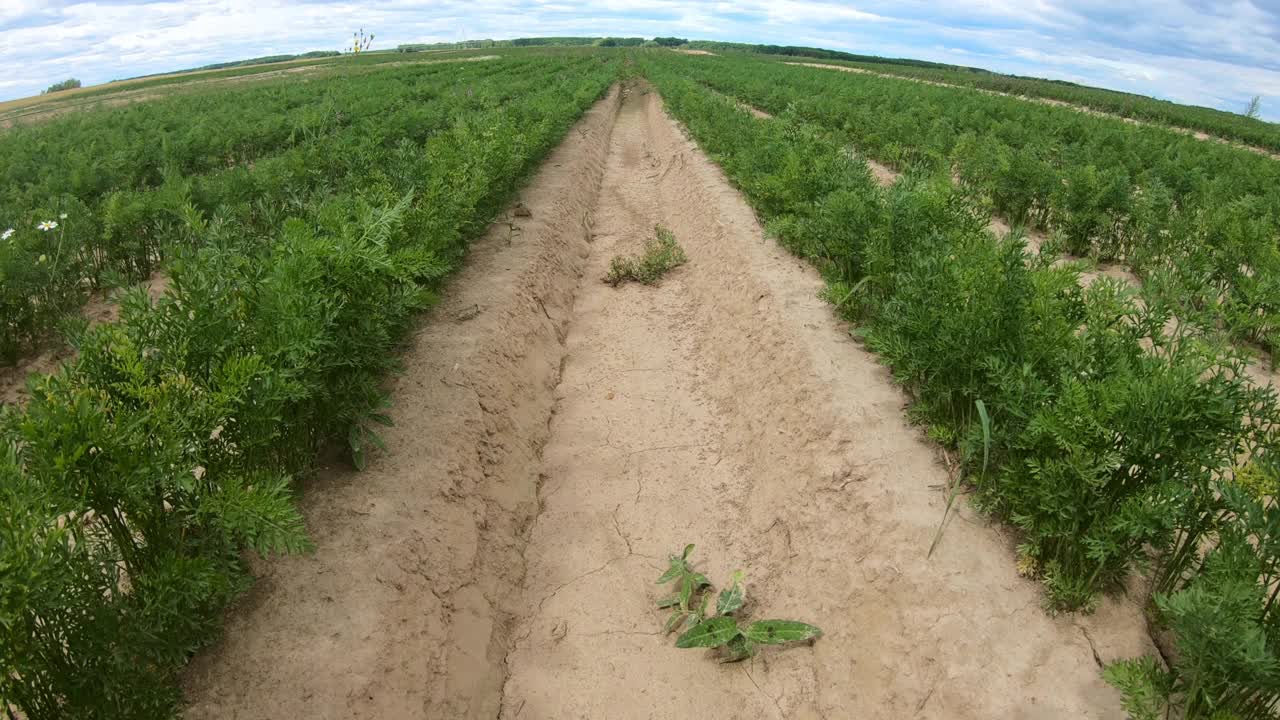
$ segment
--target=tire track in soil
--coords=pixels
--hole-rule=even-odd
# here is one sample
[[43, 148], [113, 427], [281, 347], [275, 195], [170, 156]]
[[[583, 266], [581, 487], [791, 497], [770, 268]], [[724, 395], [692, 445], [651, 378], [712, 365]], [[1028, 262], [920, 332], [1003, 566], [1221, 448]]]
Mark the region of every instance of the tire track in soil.
[[[1016, 576], [1012, 539], [961, 504], [932, 560], [924, 557], [942, 513], [945, 472], [933, 446], [903, 419], [904, 395], [817, 295], [823, 285], [815, 270], [769, 241], [743, 199], [665, 114], [658, 96], [633, 87], [620, 110], [594, 215], [595, 240], [569, 325], [564, 366], [544, 455], [540, 507], [525, 554], [527, 569], [499, 718], [510, 720], [566, 718], [1122, 718], [1117, 694], [1100, 678], [1098, 662], [1152, 651], [1139, 607], [1107, 599], [1094, 615], [1050, 617], [1041, 610], [1039, 585]], [[719, 665], [701, 651], [680, 651], [659, 630], [664, 616], [654, 608], [666, 555], [693, 541], [701, 567], [720, 583], [735, 569], [746, 569], [750, 616], [795, 618], [817, 623], [827, 634], [813, 645], [765, 650], [748, 664]], [[608, 287], [599, 281], [613, 255], [636, 251], [656, 223], [672, 230], [690, 258], [656, 287]]]

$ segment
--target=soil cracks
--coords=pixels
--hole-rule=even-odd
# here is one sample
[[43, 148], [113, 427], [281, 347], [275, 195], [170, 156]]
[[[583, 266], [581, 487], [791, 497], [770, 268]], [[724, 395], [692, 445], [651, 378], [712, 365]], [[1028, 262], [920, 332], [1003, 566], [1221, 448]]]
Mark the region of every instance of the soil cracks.
[[[822, 283], [814, 270], [767, 239], [745, 201], [667, 115], [657, 94], [636, 85], [601, 102], [547, 163], [520, 200], [533, 213], [509, 247], [505, 224], [484, 240], [405, 356], [406, 372], [392, 383], [397, 422], [388, 439], [391, 451], [360, 475], [330, 470], [308, 488], [304, 507], [317, 550], [313, 556], [263, 562], [252, 596], [231, 613], [225, 640], [198, 658], [187, 676], [188, 718], [490, 718], [531, 720], [581, 718], [1123, 718], [1117, 694], [1101, 680], [1097, 663], [1152, 651], [1141, 614], [1132, 604], [1106, 600], [1095, 615], [1050, 617], [1041, 610], [1038, 584], [1016, 576], [1012, 540], [961, 503], [932, 559], [925, 555], [942, 514], [947, 473], [934, 446], [904, 420], [905, 396], [818, 296]], [[655, 607], [666, 557], [692, 541], [700, 568], [718, 583], [745, 569], [750, 618], [793, 618], [818, 624], [827, 634], [811, 646], [770, 648], [743, 665], [719, 665], [703, 651], [676, 650]], [[657, 226], [671, 230], [690, 258], [655, 287], [600, 282], [613, 255], [633, 253]]]

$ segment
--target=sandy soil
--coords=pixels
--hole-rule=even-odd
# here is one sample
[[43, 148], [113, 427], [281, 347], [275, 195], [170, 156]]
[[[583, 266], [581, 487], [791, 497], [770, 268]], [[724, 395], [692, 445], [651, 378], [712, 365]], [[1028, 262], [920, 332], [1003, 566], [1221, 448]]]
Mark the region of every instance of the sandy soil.
[[28, 357], [22, 358], [13, 366], [0, 367], [0, 405], [15, 404], [24, 406], [30, 395], [27, 389], [28, 376], [52, 373], [73, 354], [70, 348], [63, 346], [58, 347], [48, 348]]
[[[873, 176], [880, 185], [885, 186], [892, 185], [900, 177], [900, 173], [884, 165], [864, 156], [863, 157], [864, 161], [866, 162], [871, 171]], [[998, 221], [993, 221], [992, 227], [996, 229]], [[1005, 233], [1009, 229], [1005, 227]]]
[[[121, 291], [94, 294], [80, 311], [80, 315], [90, 321], [91, 325], [96, 324], [114, 322], [118, 320], [120, 315], [120, 307]], [[163, 297], [169, 286], [170, 281], [168, 277], [160, 272], [157, 272], [141, 283], [152, 303]]]
[[[27, 389], [28, 377], [35, 374], [49, 374], [56, 371], [61, 365], [76, 355], [75, 351], [63, 343], [44, 349], [28, 357], [22, 358], [13, 366], [0, 367], [0, 404], [24, 404], [29, 396]], [[92, 325], [107, 322], [114, 322], [118, 319], [120, 310], [118, 293], [102, 293], [94, 296], [81, 308], [80, 313]], [[142, 284], [153, 302], [163, 296], [169, 282], [167, 277], [157, 273]]]
[[[636, 87], [599, 104], [546, 163], [520, 200], [532, 213], [514, 237], [501, 222], [478, 245], [442, 304], [428, 316], [391, 385], [397, 425], [386, 433], [390, 451], [363, 473], [326, 469], [306, 490], [303, 508], [317, 550], [313, 555], [256, 562], [259, 583], [229, 616], [225, 640], [196, 659], [186, 675], [187, 718], [902, 718], [1121, 718], [1118, 697], [1100, 678], [1098, 662], [1151, 651], [1140, 611], [1126, 602], [1106, 601], [1096, 615], [1048, 617], [1037, 585], [1016, 575], [1012, 540], [962, 505], [932, 560], [924, 556], [941, 516], [947, 473], [933, 446], [903, 420], [904, 395], [819, 298], [818, 274], [768, 240], [743, 199], [665, 114], [658, 96]], [[804, 618], [827, 631], [815, 645], [766, 651], [748, 664], [721, 666], [699, 651], [677, 651], [659, 629], [664, 616], [653, 607], [665, 554], [698, 542], [695, 557], [717, 581], [745, 569], [752, 616]], [[656, 287], [606, 285], [600, 281], [612, 256], [637, 249], [657, 223], [672, 230], [690, 258]]]
[[1077, 105], [1056, 99], [1007, 93], [987, 89], [891, 74], [874, 72], [867, 69], [820, 63], [790, 62], [784, 64], [826, 69], [919, 83], [929, 85], [967, 90], [986, 94], [1013, 98], [1029, 102], [1066, 108], [1100, 117], [1105, 117], [1136, 125], [1148, 125], [1190, 136], [1198, 140], [1215, 142], [1228, 145], [1279, 160], [1280, 155], [1267, 149], [1216, 136], [1200, 131], [1176, 126], [1154, 123], [1101, 111], [1090, 107]]

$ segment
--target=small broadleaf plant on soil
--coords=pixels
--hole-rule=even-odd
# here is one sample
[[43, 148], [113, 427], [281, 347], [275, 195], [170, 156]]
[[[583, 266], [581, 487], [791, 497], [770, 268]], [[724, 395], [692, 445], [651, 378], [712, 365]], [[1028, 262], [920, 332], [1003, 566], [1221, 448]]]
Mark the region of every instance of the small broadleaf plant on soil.
[[[817, 639], [823, 634], [820, 628], [803, 622], [787, 620], [763, 620], [745, 623], [733, 616], [745, 604], [745, 590], [742, 571], [734, 572], [729, 586], [716, 594], [706, 576], [694, 570], [689, 559], [695, 546], [689, 543], [680, 555], [671, 555], [669, 568], [658, 580], [658, 584], [673, 583], [674, 593], [658, 602], [659, 609], [673, 609], [664, 626], [667, 633], [683, 627], [684, 631], [676, 640], [676, 648], [721, 648], [721, 662], [737, 662], [753, 657], [758, 645], [774, 645]], [[716, 599], [714, 611], [708, 612], [713, 595]]]
[[663, 275], [672, 269], [686, 263], [688, 258], [670, 230], [655, 225], [655, 237], [646, 242], [643, 251], [640, 255], [628, 257], [616, 256], [612, 259], [609, 271], [603, 281], [615, 287], [624, 282], [631, 280], [647, 285], [656, 285]]

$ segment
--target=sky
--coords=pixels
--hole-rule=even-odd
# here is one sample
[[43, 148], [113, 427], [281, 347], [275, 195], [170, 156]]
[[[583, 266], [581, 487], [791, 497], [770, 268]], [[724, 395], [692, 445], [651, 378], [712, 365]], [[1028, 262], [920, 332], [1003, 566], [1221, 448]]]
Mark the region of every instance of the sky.
[[388, 0], [361, 2], [342, 0], [0, 0], [0, 66], [11, 70], [0, 78], [0, 100], [36, 94], [53, 83], [73, 76], [88, 84], [257, 56], [342, 48], [358, 27], [375, 34], [374, 50], [407, 43], [561, 35], [677, 36], [686, 38], [824, 47], [866, 54], [915, 58], [1072, 81], [1242, 113], [1252, 95], [1262, 95], [1262, 118], [1280, 122], [1280, 0], [857, 0], [850, 2], [791, 0], [737, 0], [733, 2], [677, 0]]

